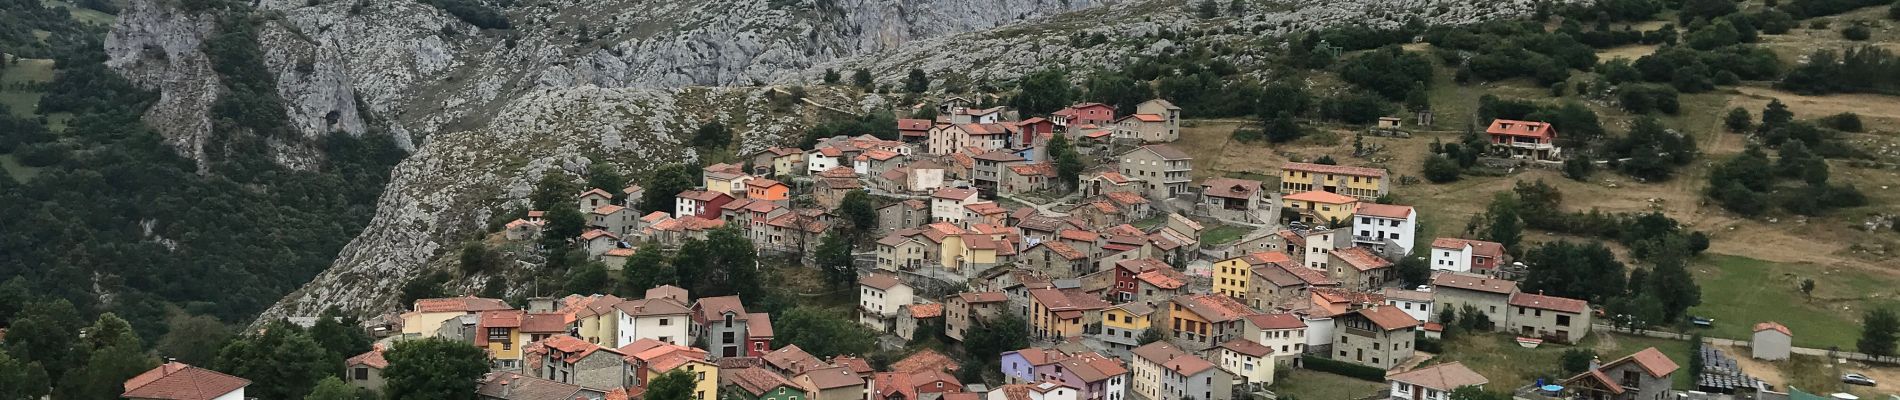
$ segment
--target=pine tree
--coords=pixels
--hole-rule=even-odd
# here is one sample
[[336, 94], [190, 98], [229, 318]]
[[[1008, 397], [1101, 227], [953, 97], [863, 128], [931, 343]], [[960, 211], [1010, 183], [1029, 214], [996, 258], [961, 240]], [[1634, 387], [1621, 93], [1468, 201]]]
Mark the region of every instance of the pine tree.
[[1890, 309], [1886, 308], [1874, 308], [1864, 312], [1862, 332], [1856, 347], [1859, 352], [1880, 357], [1889, 357], [1895, 355], [1896, 340], [1900, 340], [1900, 316]]
[[853, 82], [859, 87], [867, 90], [873, 85], [873, 77], [868, 70], [860, 68], [854, 71], [853, 76]]
[[905, 87], [907, 92], [914, 93], [923, 93], [929, 90], [930, 80], [925, 72], [920, 69], [912, 68], [906, 76]]

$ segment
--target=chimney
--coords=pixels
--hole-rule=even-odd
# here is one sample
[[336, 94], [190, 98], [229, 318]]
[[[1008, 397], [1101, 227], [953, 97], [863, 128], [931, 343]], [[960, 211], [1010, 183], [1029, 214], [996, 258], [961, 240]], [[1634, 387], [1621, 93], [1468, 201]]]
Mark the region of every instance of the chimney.
[[1600, 365], [1600, 359], [1593, 356], [1588, 365], [1588, 370], [1595, 371], [1599, 369]]

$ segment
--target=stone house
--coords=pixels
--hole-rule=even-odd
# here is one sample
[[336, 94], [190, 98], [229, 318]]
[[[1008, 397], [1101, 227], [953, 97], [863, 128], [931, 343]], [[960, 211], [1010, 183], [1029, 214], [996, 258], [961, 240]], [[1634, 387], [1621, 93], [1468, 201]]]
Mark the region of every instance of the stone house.
[[1670, 398], [1673, 381], [1672, 376], [1680, 366], [1655, 348], [1651, 347], [1590, 369], [1563, 381], [1562, 385], [1568, 388], [1576, 399], [1601, 400], [1656, 400]]
[[1027, 160], [1010, 152], [1001, 150], [991, 150], [972, 157], [975, 162], [972, 172], [972, 184], [982, 197], [986, 199], [994, 199], [1004, 180], [1004, 171], [1012, 166], [1027, 164]]
[[877, 210], [878, 216], [878, 233], [888, 233], [911, 227], [921, 226], [930, 222], [929, 215], [929, 204], [922, 200], [910, 199], [880, 206]]
[[1204, 350], [1240, 336], [1243, 330], [1243, 317], [1258, 313], [1231, 297], [1216, 294], [1176, 295], [1166, 307], [1160, 307], [1163, 313], [1161, 317], [1166, 323], [1160, 328], [1168, 339], [1188, 349]]
[[1010, 165], [1001, 169], [1002, 176], [999, 188], [1001, 194], [1017, 194], [1051, 189], [1057, 186], [1059, 181], [1054, 165], [1047, 162], [1038, 162]]
[[599, 389], [608, 389], [625, 387], [632, 383], [629, 378], [625, 356], [614, 349], [608, 349], [572, 336], [560, 335], [537, 342], [526, 349], [527, 364], [523, 369], [528, 375], [557, 382]]
[[1157, 144], [1142, 146], [1119, 156], [1119, 171], [1120, 175], [1141, 179], [1145, 184], [1145, 195], [1152, 199], [1166, 199], [1188, 194], [1192, 170], [1192, 157], [1181, 151], [1166, 145]]
[[1592, 310], [1587, 301], [1567, 298], [1520, 292], [1511, 294], [1509, 298], [1510, 312], [1502, 329], [1510, 333], [1525, 337], [1535, 337], [1562, 343], [1573, 343], [1587, 337], [1592, 327]]
[[1487, 277], [1454, 273], [1438, 273], [1433, 276], [1431, 283], [1435, 310], [1443, 310], [1448, 308], [1456, 309], [1461, 317], [1466, 311], [1464, 307], [1469, 306], [1486, 315], [1488, 319], [1499, 326], [1504, 326], [1507, 318], [1510, 297], [1518, 291], [1517, 282]]
[[1332, 276], [1346, 288], [1363, 291], [1376, 291], [1390, 283], [1396, 281], [1395, 267], [1391, 262], [1362, 247], [1349, 247], [1332, 251], [1328, 253]]
[[383, 355], [385, 350], [380, 344], [370, 351], [351, 357], [345, 361], [345, 381], [354, 387], [380, 393], [386, 383], [382, 372], [389, 366]]
[[1278, 210], [1277, 206], [1263, 198], [1262, 182], [1253, 180], [1226, 178], [1209, 178], [1200, 183], [1200, 199], [1195, 208], [1202, 214], [1217, 219], [1250, 223], [1264, 223], [1273, 222]]
[[1388, 370], [1412, 357], [1415, 351], [1413, 344], [1415, 337], [1414, 330], [1420, 323], [1399, 309], [1377, 305], [1341, 315], [1334, 319], [1334, 329], [1335, 339], [1332, 344], [1333, 359]]
[[945, 330], [946, 336], [958, 341], [964, 340], [965, 336], [974, 323], [996, 317], [1001, 313], [1006, 306], [1009, 299], [1007, 295], [999, 291], [990, 292], [971, 292], [959, 293], [945, 299], [943, 313], [945, 320]]

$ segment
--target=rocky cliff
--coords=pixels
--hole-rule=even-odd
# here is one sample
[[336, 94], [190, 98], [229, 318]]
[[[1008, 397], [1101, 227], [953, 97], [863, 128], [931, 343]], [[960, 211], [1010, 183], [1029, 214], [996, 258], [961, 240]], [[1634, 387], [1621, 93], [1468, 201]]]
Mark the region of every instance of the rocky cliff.
[[[739, 130], [745, 151], [784, 141], [829, 113], [812, 106], [772, 107], [761, 84], [810, 84], [826, 69], [869, 68], [881, 83], [897, 83], [910, 68], [926, 69], [937, 82], [1001, 83], [1049, 65], [1074, 68], [1113, 67], [1137, 55], [1161, 54], [1177, 44], [1154, 33], [1195, 31], [1205, 40], [1241, 43], [1278, 33], [1345, 23], [1390, 27], [1415, 17], [1433, 23], [1466, 22], [1529, 12], [1529, 0], [1327, 0], [1249, 1], [1246, 16], [1195, 19], [1184, 0], [719, 0], [688, 2], [665, 0], [549, 0], [506, 9], [515, 29], [482, 31], [419, 2], [350, 0], [259, 0], [260, 42], [296, 128], [307, 136], [364, 131], [372, 122], [398, 135], [415, 152], [395, 170], [372, 222], [339, 256], [333, 267], [265, 313], [265, 318], [309, 314], [332, 304], [362, 315], [393, 309], [396, 289], [452, 246], [474, 233], [492, 210], [523, 201], [532, 180], [549, 169], [573, 170], [603, 156], [633, 171], [663, 162], [694, 160], [698, 155], [678, 144], [680, 134], [714, 118]], [[198, 47], [214, 25], [207, 17], [176, 12], [157, 0], [134, 0], [113, 32], [108, 47], [115, 69], [165, 94], [146, 119], [189, 154], [200, 157], [208, 107], [220, 87]], [[811, 88], [813, 101], [838, 109], [867, 110], [890, 106], [885, 98], [835, 89]], [[309, 156], [286, 147], [281, 162], [301, 166]], [[1237, 65], [1258, 65], [1258, 55], [1242, 51], [1229, 56]], [[1103, 42], [1074, 40], [1079, 34], [1107, 37]]]

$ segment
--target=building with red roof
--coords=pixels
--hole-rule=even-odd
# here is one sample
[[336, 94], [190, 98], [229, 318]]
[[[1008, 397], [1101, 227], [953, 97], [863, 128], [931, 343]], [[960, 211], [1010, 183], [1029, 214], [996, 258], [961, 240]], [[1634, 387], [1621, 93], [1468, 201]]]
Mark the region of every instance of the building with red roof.
[[1502, 329], [1517, 335], [1565, 343], [1573, 343], [1588, 336], [1592, 325], [1593, 312], [1588, 302], [1584, 300], [1521, 292], [1512, 294], [1509, 298], [1510, 311]]
[[133, 400], [242, 400], [246, 398], [244, 389], [252, 382], [245, 379], [177, 362], [168, 362], [138, 375], [124, 382], [122, 397]]
[[1420, 324], [1416, 319], [1396, 307], [1375, 305], [1343, 314], [1334, 318], [1332, 359], [1389, 370], [1413, 356], [1414, 350], [1415, 328]]
[[1434, 270], [1475, 273], [1492, 276], [1499, 276], [1498, 266], [1504, 262], [1505, 250], [1501, 244], [1487, 241], [1455, 238], [1438, 238], [1431, 241], [1430, 268]]
[[1791, 350], [1792, 331], [1787, 327], [1777, 322], [1767, 321], [1756, 324], [1753, 328], [1752, 340], [1749, 346], [1751, 350], [1751, 356], [1756, 359], [1769, 360], [1784, 360], [1789, 357]]
[[1651, 347], [1587, 370], [1565, 380], [1561, 384], [1571, 396], [1565, 397], [1598, 400], [1619, 400], [1659, 398], [1670, 395], [1673, 384], [1672, 375], [1681, 367], [1660, 351]]
[[1487, 127], [1486, 132], [1494, 146], [1508, 149], [1513, 156], [1541, 160], [1553, 159], [1561, 155], [1561, 149], [1555, 146], [1557, 134], [1553, 126], [1545, 122], [1496, 119]]

